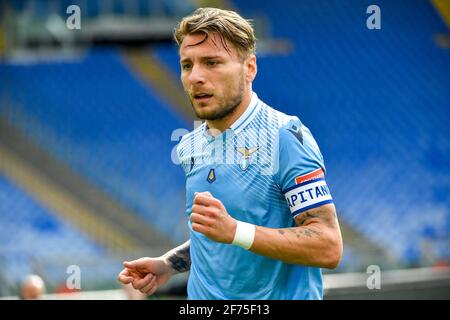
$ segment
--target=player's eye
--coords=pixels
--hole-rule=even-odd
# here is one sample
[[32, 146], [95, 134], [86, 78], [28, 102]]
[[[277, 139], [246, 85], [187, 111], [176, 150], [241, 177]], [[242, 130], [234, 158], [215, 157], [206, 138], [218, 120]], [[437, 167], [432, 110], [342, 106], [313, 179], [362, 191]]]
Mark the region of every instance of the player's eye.
[[206, 64], [209, 66], [214, 66], [218, 64], [218, 62], [214, 60], [208, 60]]
[[182, 67], [183, 70], [187, 70], [191, 69], [192, 65], [191, 67], [191, 64], [185, 63], [187, 64], [183, 64]]

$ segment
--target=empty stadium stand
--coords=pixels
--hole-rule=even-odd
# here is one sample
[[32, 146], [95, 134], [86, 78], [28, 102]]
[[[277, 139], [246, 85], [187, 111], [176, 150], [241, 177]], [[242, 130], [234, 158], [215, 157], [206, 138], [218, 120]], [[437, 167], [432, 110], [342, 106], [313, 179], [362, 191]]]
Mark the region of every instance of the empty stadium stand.
[[47, 288], [51, 290], [65, 284], [68, 276], [67, 267], [71, 265], [77, 265], [84, 270], [81, 280], [81, 284], [84, 289], [110, 284], [110, 279], [115, 277], [120, 270], [120, 262], [110, 256], [105, 249], [77, 230], [73, 226], [59, 218], [50, 210], [34, 199], [30, 195], [4, 176], [0, 174], [0, 240], [1, 268], [3, 273], [9, 275], [4, 279], [10, 287], [14, 287], [23, 280], [27, 274], [34, 273], [41, 275], [46, 281]]
[[178, 242], [186, 238], [186, 224], [182, 223], [184, 215], [183, 171], [172, 162], [172, 150], [175, 146], [176, 141], [171, 141], [172, 130], [189, 127], [163, 105], [156, 92], [152, 92], [130, 73], [116, 50], [101, 50], [92, 52], [78, 62], [45, 63], [29, 66], [21, 65], [5, 65], [1, 67], [6, 90], [14, 107], [8, 111], [2, 107], [4, 114], [9, 112], [10, 119], [16, 126], [25, 132], [42, 148], [54, 154], [56, 158], [69, 164], [74, 170], [105, 191], [142, 217]]

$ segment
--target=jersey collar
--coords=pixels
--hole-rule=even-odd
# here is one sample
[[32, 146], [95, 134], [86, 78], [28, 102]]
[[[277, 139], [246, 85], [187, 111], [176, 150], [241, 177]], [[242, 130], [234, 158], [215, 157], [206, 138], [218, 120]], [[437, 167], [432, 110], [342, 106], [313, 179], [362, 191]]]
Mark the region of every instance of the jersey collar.
[[258, 97], [256, 93], [252, 91], [252, 96], [249, 105], [246, 110], [230, 127], [230, 129], [234, 131], [235, 134], [237, 134], [249, 124], [254, 118], [258, 112], [259, 108]]
[[[227, 136], [231, 133], [237, 134], [247, 126], [254, 118], [257, 114], [260, 108], [259, 100], [257, 94], [254, 92], [252, 92], [251, 100], [247, 108], [243, 114], [226, 130]], [[223, 133], [215, 138], [211, 136], [208, 132], [208, 127], [205, 122], [203, 125], [203, 133], [206, 138], [210, 141], [222, 136]]]

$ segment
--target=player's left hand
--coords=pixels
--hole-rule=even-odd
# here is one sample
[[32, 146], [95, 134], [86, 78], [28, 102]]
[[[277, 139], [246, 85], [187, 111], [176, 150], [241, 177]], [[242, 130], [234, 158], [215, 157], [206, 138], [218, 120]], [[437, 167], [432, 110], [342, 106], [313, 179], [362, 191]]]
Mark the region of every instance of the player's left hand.
[[227, 243], [232, 243], [237, 227], [237, 221], [229, 215], [221, 201], [213, 197], [211, 193], [207, 192], [196, 192], [194, 198], [191, 216], [192, 228], [195, 231], [203, 234], [210, 239], [218, 242]]

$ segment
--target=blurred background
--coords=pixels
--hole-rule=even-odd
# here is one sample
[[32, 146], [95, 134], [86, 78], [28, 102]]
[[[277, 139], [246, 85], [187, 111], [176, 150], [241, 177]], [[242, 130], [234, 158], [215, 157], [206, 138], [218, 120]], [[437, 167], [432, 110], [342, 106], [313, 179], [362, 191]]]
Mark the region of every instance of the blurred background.
[[[211, 6], [234, 10], [254, 21], [257, 38], [258, 75], [253, 89], [263, 101], [285, 113], [298, 116], [311, 130], [321, 148], [328, 171], [327, 178], [337, 208], [345, 244], [343, 261], [336, 270], [324, 270], [326, 298], [397, 297], [450, 297], [450, 21], [450, 1], [368, 1], [364, 0], [278, 1], [237, 0], [228, 1], [154, 0], [3, 0], [0, 6], [0, 297], [18, 297], [24, 276], [38, 274], [45, 283], [50, 298], [61, 298], [55, 294], [74, 291], [90, 293], [86, 298], [111, 298], [122, 289], [116, 279], [123, 261], [144, 256], [158, 256], [188, 239], [183, 172], [171, 159], [182, 129], [193, 130], [194, 122], [191, 107], [182, 90], [177, 50], [171, 34], [178, 21], [199, 7]], [[152, 299], [185, 298], [187, 273], [176, 277]], [[381, 268], [381, 291], [367, 289], [368, 266]], [[380, 8], [381, 29], [368, 29], [368, 8], [373, 3]], [[78, 266], [81, 271], [81, 288], [67, 288], [68, 266]], [[78, 7], [81, 20], [75, 18]]]

